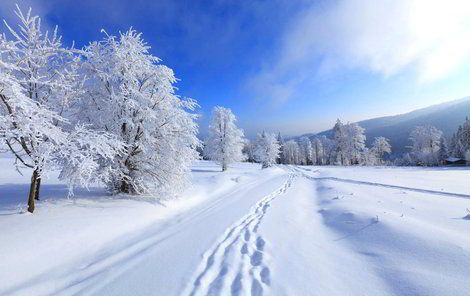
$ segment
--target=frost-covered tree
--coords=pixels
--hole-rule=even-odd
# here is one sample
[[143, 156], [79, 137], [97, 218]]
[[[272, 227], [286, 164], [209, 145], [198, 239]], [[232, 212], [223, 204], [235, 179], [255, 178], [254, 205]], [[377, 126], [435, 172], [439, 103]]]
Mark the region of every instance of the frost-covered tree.
[[284, 143], [283, 157], [286, 165], [287, 164], [300, 164], [301, 160], [301, 156], [299, 144], [295, 141], [294, 140], [290, 140]]
[[365, 148], [362, 154], [362, 158], [360, 162], [360, 164], [365, 165], [373, 165], [382, 164], [382, 160], [378, 158], [378, 156], [377, 154], [373, 149]]
[[342, 165], [346, 165], [347, 164], [348, 154], [348, 148], [347, 133], [344, 125], [338, 118], [336, 123], [334, 127], [333, 127], [335, 146], [336, 162]]
[[247, 162], [256, 162], [254, 153], [255, 149], [255, 144], [251, 141], [247, 139], [245, 139], [245, 141], [244, 146], [242, 151]]
[[172, 70], [161, 64], [159, 59], [149, 52], [150, 47], [145, 43], [140, 32], [131, 29], [116, 36], [105, 34], [103, 41], [93, 42], [84, 49], [85, 60], [83, 70], [87, 75], [86, 92], [81, 109], [81, 114], [95, 130], [109, 132], [125, 145], [124, 151], [110, 162], [103, 165], [112, 168], [112, 180], [107, 184], [114, 193], [127, 193], [136, 194], [156, 192], [176, 193], [186, 181], [190, 163], [199, 157], [196, 148], [201, 144], [196, 136], [197, 132], [196, 116], [192, 111], [198, 106], [194, 100], [180, 98], [175, 93], [175, 85], [176, 79]]
[[95, 169], [97, 161], [102, 161], [117, 153], [120, 147], [113, 148], [109, 145], [114, 139], [103, 134], [92, 133], [83, 126], [75, 125], [71, 111], [78, 98], [82, 86], [78, 69], [80, 57], [75, 54], [74, 50], [63, 47], [56, 28], [52, 34], [42, 31], [40, 17], [31, 15], [31, 9], [25, 14], [17, 7], [16, 14], [19, 20], [19, 31], [15, 30], [7, 24], [8, 34], [0, 35], [0, 145], [14, 155], [17, 168], [28, 168], [32, 170], [31, 184], [28, 199], [28, 211], [33, 212], [35, 208], [35, 199], [39, 199], [41, 179], [46, 170], [57, 169], [62, 170], [61, 176], [69, 181], [69, 185], [77, 184], [86, 185], [99, 176]]
[[343, 165], [359, 164], [362, 157], [362, 153], [365, 147], [365, 142], [366, 138], [364, 133], [364, 129], [356, 123], [350, 123], [345, 125], [338, 119], [333, 129], [336, 152], [336, 162]]
[[314, 161], [314, 152], [311, 141], [308, 137], [302, 137], [299, 142], [299, 146], [301, 155], [301, 163], [307, 165], [312, 165]]
[[316, 165], [320, 165], [324, 164], [324, 156], [325, 158], [324, 148], [322, 142], [319, 138], [314, 138], [312, 142], [314, 154], [315, 158], [314, 157], [314, 162]]
[[279, 164], [283, 164], [285, 163], [283, 149], [284, 144], [284, 140], [280, 132], [278, 132], [277, 139], [278, 142], [280, 146], [280, 151], [279, 156], [277, 160], [278, 165]]
[[325, 136], [322, 136], [319, 138], [322, 144], [323, 150], [323, 164], [335, 164], [336, 162], [336, 154], [335, 156], [336, 150], [336, 145], [334, 140], [330, 139]]
[[417, 164], [424, 165], [434, 165], [438, 164], [439, 156], [440, 143], [442, 135], [442, 131], [430, 125], [424, 126], [417, 126], [410, 134], [410, 139], [412, 142], [412, 152]]
[[446, 138], [442, 136], [440, 140], [439, 155], [439, 160], [442, 164], [450, 155], [449, 154], [449, 149], [448, 147]]
[[372, 145], [371, 151], [375, 156], [378, 163], [381, 164], [383, 163], [383, 158], [385, 154], [387, 154], [391, 153], [391, 145], [390, 145], [388, 140], [384, 137], [376, 137]]
[[245, 158], [242, 152], [245, 143], [243, 131], [236, 126], [236, 118], [230, 109], [218, 106], [213, 109], [211, 122], [209, 126], [209, 135], [205, 147], [204, 154], [207, 158], [218, 162], [221, 166], [223, 171], [225, 171], [230, 163], [241, 161]]
[[365, 148], [365, 143], [366, 137], [364, 133], [366, 131], [356, 123], [350, 123], [345, 125], [346, 137], [346, 151], [347, 151], [346, 155], [348, 164], [359, 164], [361, 160], [363, 152]]
[[256, 142], [255, 154], [256, 160], [262, 164], [262, 168], [266, 168], [271, 166], [275, 164], [280, 152], [280, 146], [276, 138], [276, 135], [271, 133], [267, 133], [263, 131], [261, 134], [258, 134]]
[[455, 157], [463, 158], [465, 157], [465, 153], [470, 150], [470, 121], [467, 117], [465, 121], [461, 126], [460, 125], [457, 131], [453, 136], [451, 142], [450, 149], [450, 153]]

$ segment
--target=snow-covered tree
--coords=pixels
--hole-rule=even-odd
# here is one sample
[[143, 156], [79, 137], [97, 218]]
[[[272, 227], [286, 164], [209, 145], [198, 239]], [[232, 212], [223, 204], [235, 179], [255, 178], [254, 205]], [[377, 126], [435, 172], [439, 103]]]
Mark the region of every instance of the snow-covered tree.
[[388, 140], [384, 137], [376, 137], [372, 145], [371, 151], [375, 156], [378, 163], [381, 164], [383, 163], [383, 158], [385, 154], [387, 154], [391, 153], [391, 145], [390, 145]]
[[125, 145], [124, 151], [110, 162], [104, 165], [112, 167], [112, 181], [108, 183], [110, 189], [115, 192], [138, 194], [158, 191], [172, 194], [177, 192], [185, 182], [191, 162], [199, 157], [196, 149], [200, 144], [197, 135], [196, 115], [192, 111], [198, 106], [193, 99], [182, 99], [175, 94], [175, 85], [176, 79], [172, 70], [161, 64], [159, 59], [149, 52], [150, 47], [145, 43], [140, 32], [130, 29], [116, 37], [106, 34], [102, 41], [90, 43], [84, 50], [85, 60], [83, 69], [87, 76], [86, 90], [80, 114], [98, 131], [105, 131], [113, 135]]
[[350, 123], [344, 126], [346, 132], [346, 140], [347, 162], [350, 164], [359, 164], [362, 157], [362, 154], [365, 148], [365, 143], [366, 137], [364, 133], [366, 131], [356, 123]]
[[359, 164], [362, 157], [362, 153], [365, 147], [365, 142], [366, 138], [364, 134], [364, 129], [356, 123], [350, 123], [345, 125], [338, 119], [333, 129], [334, 134], [334, 138], [336, 150], [336, 162], [343, 165]]
[[302, 137], [299, 142], [299, 146], [301, 155], [301, 163], [305, 165], [312, 165], [314, 161], [314, 152], [311, 141], [308, 137]]
[[336, 162], [342, 165], [343, 165], [347, 164], [348, 154], [348, 150], [347, 133], [343, 123], [338, 119], [337, 118], [337, 122], [336, 122], [334, 127], [333, 127], [335, 146]]
[[300, 164], [301, 160], [301, 156], [299, 144], [295, 141], [294, 140], [290, 140], [284, 143], [283, 156], [285, 162], [283, 163], [288, 164]]
[[262, 164], [262, 168], [266, 168], [271, 166], [275, 164], [280, 152], [280, 146], [276, 138], [276, 135], [271, 133], [267, 133], [263, 131], [261, 134], [258, 134], [256, 142], [255, 154], [256, 160]]
[[362, 160], [361, 158], [360, 164], [365, 165], [373, 165], [382, 164], [382, 160], [378, 158], [378, 154], [372, 149], [366, 148], [363, 151], [362, 156]]
[[336, 162], [336, 154], [335, 156], [336, 150], [336, 145], [334, 140], [330, 139], [325, 136], [322, 136], [319, 138], [322, 144], [323, 150], [323, 164], [335, 164]]
[[209, 128], [209, 133], [204, 152], [205, 156], [212, 160], [217, 161], [221, 166], [223, 171], [225, 171], [230, 163], [240, 161], [244, 159], [242, 151], [245, 143], [243, 131], [236, 126], [236, 118], [230, 109], [217, 106], [212, 110], [212, 119]]
[[439, 160], [442, 164], [450, 155], [449, 154], [449, 149], [448, 147], [446, 138], [442, 136], [440, 140], [439, 155]]
[[410, 134], [410, 139], [412, 142], [412, 152], [417, 164], [426, 165], [434, 165], [438, 164], [439, 156], [440, 143], [443, 132], [434, 127], [429, 125], [425, 126], [417, 126]]
[[316, 165], [320, 165], [324, 164], [324, 156], [325, 158], [324, 148], [322, 142], [318, 137], [314, 138], [312, 142], [314, 154], [315, 158], [314, 157], [314, 162]]
[[279, 164], [283, 164], [285, 163], [283, 149], [284, 144], [284, 140], [280, 132], [278, 132], [277, 139], [278, 142], [280, 146], [280, 151], [279, 156], [277, 160], [278, 165]]
[[247, 139], [245, 139], [244, 147], [243, 148], [242, 153], [243, 153], [246, 160], [246, 161], [251, 162], [256, 162], [254, 153], [255, 151], [255, 144], [251, 141]]
[[453, 136], [451, 141], [450, 150], [450, 154], [455, 157], [464, 158], [465, 156], [466, 151], [470, 150], [470, 121], [467, 117], [465, 121], [461, 126], [460, 125], [457, 131]]
[[[45, 171], [53, 169], [63, 169], [61, 176], [68, 179], [69, 184], [87, 185], [89, 181], [96, 178], [96, 161], [106, 159], [118, 152], [119, 146], [114, 149], [109, 145], [114, 139], [106, 135], [92, 134], [83, 126], [74, 126], [70, 110], [77, 100], [82, 86], [78, 68], [80, 57], [71, 49], [63, 48], [56, 28], [52, 34], [42, 31], [40, 17], [31, 15], [31, 9], [25, 14], [17, 7], [16, 13], [19, 20], [19, 30], [16, 31], [6, 24], [11, 41], [7, 38], [7, 34], [1, 34], [0, 40], [0, 145], [15, 156], [16, 167], [33, 169], [28, 200], [28, 211], [33, 212], [35, 208], [35, 199], [39, 199], [41, 179]], [[86, 161], [80, 161], [85, 155], [90, 156]], [[97, 143], [98, 138], [104, 142]], [[97, 152], [91, 156], [91, 152]]]

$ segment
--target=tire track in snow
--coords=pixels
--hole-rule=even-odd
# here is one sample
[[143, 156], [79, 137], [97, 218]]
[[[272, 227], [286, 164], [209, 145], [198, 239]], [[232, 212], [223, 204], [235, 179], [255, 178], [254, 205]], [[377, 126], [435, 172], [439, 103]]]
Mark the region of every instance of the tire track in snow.
[[287, 181], [279, 189], [264, 197], [251, 209], [249, 213], [233, 226], [228, 229], [216, 245], [207, 251], [203, 256], [203, 260], [199, 265], [193, 278], [183, 294], [192, 296], [203, 295], [262, 295], [264, 290], [270, 286], [271, 280], [271, 271], [265, 261], [265, 241], [258, 231], [259, 226], [263, 219], [273, 200], [287, 191], [296, 175], [290, 173]]

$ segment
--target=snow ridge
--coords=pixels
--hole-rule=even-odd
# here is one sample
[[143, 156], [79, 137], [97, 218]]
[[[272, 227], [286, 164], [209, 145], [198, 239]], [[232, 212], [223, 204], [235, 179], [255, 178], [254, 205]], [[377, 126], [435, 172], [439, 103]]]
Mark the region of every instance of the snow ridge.
[[258, 229], [272, 201], [279, 196], [285, 193], [291, 185], [296, 175], [291, 173], [286, 181], [279, 189], [264, 197], [251, 209], [250, 213], [243, 218], [233, 226], [228, 229], [219, 241], [203, 255], [203, 259], [196, 272], [183, 294], [192, 296], [201, 295], [262, 295], [264, 290], [270, 286], [270, 269], [266, 262], [266, 257], [265, 248], [266, 242], [258, 232]]

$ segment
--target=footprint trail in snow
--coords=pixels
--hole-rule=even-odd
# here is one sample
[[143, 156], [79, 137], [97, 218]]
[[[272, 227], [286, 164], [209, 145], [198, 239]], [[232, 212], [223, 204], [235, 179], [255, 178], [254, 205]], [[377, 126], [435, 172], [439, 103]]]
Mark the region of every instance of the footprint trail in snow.
[[189, 295], [193, 296], [202, 295], [263, 295], [263, 291], [269, 287], [271, 283], [271, 272], [266, 261], [265, 245], [266, 243], [262, 236], [258, 233], [258, 229], [272, 201], [277, 197], [285, 193], [292, 183], [296, 174], [290, 174], [287, 180], [282, 187], [261, 199], [250, 211], [249, 213], [233, 226], [227, 229], [225, 233], [217, 243], [203, 255], [203, 259], [183, 295]]

